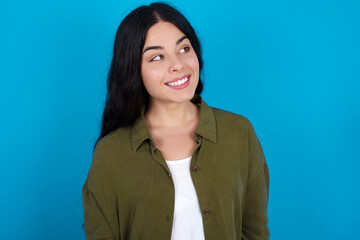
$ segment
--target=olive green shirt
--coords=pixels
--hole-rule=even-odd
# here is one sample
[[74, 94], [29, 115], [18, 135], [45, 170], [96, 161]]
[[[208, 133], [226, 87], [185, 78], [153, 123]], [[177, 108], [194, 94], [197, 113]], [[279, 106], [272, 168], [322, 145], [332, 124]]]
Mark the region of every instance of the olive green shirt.
[[[147, 129], [143, 113], [132, 127], [121, 128], [101, 139], [95, 148], [92, 164], [83, 191], [85, 233], [88, 240], [102, 239], [141, 240], [170, 240], [173, 221], [175, 192], [171, 173], [161, 153], [157, 148]], [[197, 99], [200, 106], [200, 120], [196, 131], [193, 136], [198, 145], [193, 153], [189, 170], [196, 190], [202, 215], [205, 239], [212, 240], [269, 239], [269, 231], [267, 225], [267, 208], [269, 184], [268, 170], [260, 144], [250, 123], [246, 118], [236, 114], [210, 107], [200, 98]]]

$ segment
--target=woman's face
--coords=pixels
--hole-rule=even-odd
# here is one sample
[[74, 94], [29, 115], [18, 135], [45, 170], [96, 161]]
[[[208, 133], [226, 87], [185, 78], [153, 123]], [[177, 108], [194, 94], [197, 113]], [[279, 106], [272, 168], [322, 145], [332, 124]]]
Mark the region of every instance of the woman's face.
[[197, 56], [188, 39], [176, 26], [168, 22], [160, 22], [150, 27], [147, 33], [142, 56], [141, 72], [144, 85], [149, 94], [152, 103], [166, 103], [173, 102], [180, 103], [188, 101], [193, 97], [199, 80], [199, 64]]

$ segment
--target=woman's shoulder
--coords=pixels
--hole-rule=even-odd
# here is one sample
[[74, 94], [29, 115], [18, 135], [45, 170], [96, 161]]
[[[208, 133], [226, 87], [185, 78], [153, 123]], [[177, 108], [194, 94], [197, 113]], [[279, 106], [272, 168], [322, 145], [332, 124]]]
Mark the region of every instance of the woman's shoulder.
[[100, 139], [98, 143], [96, 145], [94, 151], [94, 157], [109, 158], [113, 157], [115, 155], [124, 154], [131, 149], [131, 128], [127, 127], [125, 128], [120, 128], [112, 132]]
[[214, 114], [217, 124], [222, 124], [226, 125], [230, 127], [234, 127], [253, 128], [251, 122], [244, 116], [236, 113], [221, 109], [213, 107], [210, 107], [214, 113]]
[[119, 142], [123, 142], [129, 140], [131, 132], [131, 127], [121, 127], [123, 128], [119, 128], [111, 132], [107, 135], [100, 139], [96, 146], [96, 147], [100, 146], [102, 147], [111, 146], [115, 144], [119, 144]]

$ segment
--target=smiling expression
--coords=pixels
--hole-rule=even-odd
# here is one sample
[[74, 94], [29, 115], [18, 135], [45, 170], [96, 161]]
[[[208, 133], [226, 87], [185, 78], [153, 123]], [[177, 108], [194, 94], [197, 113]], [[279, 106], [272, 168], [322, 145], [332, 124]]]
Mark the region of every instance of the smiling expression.
[[141, 73], [144, 85], [150, 96], [150, 102], [173, 102], [180, 103], [188, 101], [193, 97], [199, 80], [199, 62], [196, 54], [189, 40], [176, 26], [171, 23], [161, 21], [150, 27], [147, 33], [143, 51], [141, 67]]

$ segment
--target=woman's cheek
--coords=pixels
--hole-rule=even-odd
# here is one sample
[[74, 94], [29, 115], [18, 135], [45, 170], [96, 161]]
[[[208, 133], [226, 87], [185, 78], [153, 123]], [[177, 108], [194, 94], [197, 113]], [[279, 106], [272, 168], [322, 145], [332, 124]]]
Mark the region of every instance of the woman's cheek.
[[195, 53], [193, 56], [189, 57], [188, 61], [190, 65], [191, 65], [193, 69], [199, 69], [199, 62], [197, 57]]

